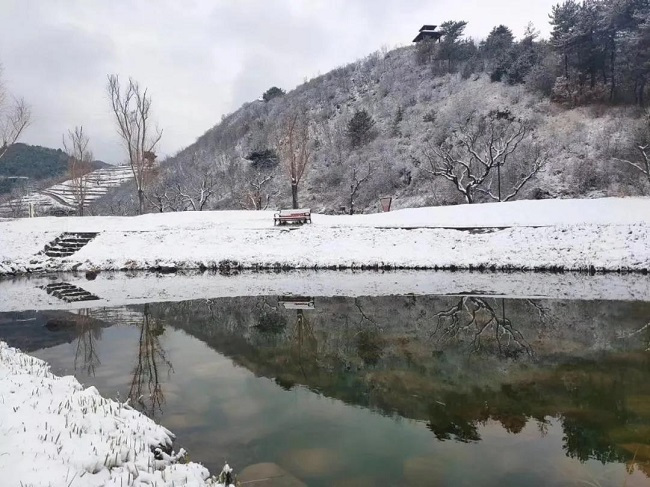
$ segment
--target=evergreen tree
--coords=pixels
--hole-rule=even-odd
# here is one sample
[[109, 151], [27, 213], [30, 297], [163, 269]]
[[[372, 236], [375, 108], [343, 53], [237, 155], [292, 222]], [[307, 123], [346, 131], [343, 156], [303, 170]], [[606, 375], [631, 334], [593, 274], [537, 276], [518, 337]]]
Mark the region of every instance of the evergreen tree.
[[565, 0], [563, 4], [558, 4], [552, 7], [552, 13], [549, 15], [550, 19], [550, 23], [553, 27], [551, 34], [551, 43], [557, 50], [561, 52], [564, 59], [564, 74], [565, 78], [569, 78], [569, 59], [571, 54], [574, 41], [574, 33], [576, 26], [580, 8], [579, 4], [573, 0]]
[[365, 109], [356, 111], [347, 126], [347, 134], [350, 144], [353, 149], [361, 147], [371, 141], [376, 134], [374, 128], [375, 122]]
[[487, 62], [487, 68], [490, 73], [492, 81], [500, 81], [508, 68], [510, 56], [509, 55], [514, 41], [514, 37], [511, 30], [503, 24], [493, 28], [489, 35], [480, 45], [480, 53]]
[[526, 76], [539, 61], [539, 43], [536, 41], [539, 33], [534, 27], [532, 23], [529, 23], [521, 41], [514, 45], [509, 52], [510, 61], [505, 69], [505, 74], [509, 84], [517, 84], [524, 83]]
[[270, 88], [262, 95], [263, 101], [268, 102], [273, 99], [277, 97], [283, 96], [285, 93], [285, 91], [275, 86], [274, 86]]
[[438, 51], [440, 59], [447, 61], [447, 68], [450, 72], [452, 69], [452, 63], [463, 58], [462, 54], [467, 52], [467, 47], [461, 38], [467, 23], [466, 21], [444, 21], [440, 27], [440, 32], [442, 36]]

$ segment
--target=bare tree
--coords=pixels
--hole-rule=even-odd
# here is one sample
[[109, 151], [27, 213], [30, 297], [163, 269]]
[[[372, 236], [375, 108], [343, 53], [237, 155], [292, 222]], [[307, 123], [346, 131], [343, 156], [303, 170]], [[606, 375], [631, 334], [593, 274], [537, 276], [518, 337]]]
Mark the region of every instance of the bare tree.
[[625, 159], [613, 158], [617, 161], [627, 163], [643, 174], [647, 179], [650, 184], [650, 110], [646, 114], [646, 120], [645, 135], [646, 141], [643, 143], [636, 144], [636, 148], [641, 156], [638, 161], [633, 161]]
[[[452, 182], [468, 204], [475, 202], [475, 192], [481, 192], [496, 201], [507, 201], [515, 197], [526, 183], [530, 181], [542, 168], [546, 161], [545, 155], [534, 147], [528, 154], [529, 160], [524, 163], [525, 167], [523, 174], [514, 184], [507, 196], [502, 196], [501, 179], [501, 168], [511, 161], [524, 142], [530, 140], [532, 131], [529, 125], [513, 116], [507, 111], [493, 111], [483, 118], [474, 112], [454, 130], [448, 138], [438, 145], [428, 142], [421, 151], [423, 159], [412, 157], [413, 161], [427, 173], [435, 177], [442, 177]], [[497, 178], [497, 195], [493, 193], [492, 185], [495, 171]]]
[[215, 178], [209, 175], [205, 175], [196, 185], [190, 188], [184, 187], [178, 182], [172, 189], [176, 194], [182, 203], [184, 211], [188, 210], [195, 211], [202, 211], [205, 207], [208, 201], [214, 194], [217, 183]]
[[270, 174], [265, 174], [259, 170], [250, 170], [247, 179], [247, 186], [244, 192], [244, 200], [242, 206], [245, 208], [249, 208], [255, 210], [263, 210], [267, 209], [273, 196], [277, 195], [278, 191], [274, 192], [268, 192], [265, 187], [270, 184], [274, 178], [274, 175]]
[[208, 203], [215, 193], [219, 184], [219, 179], [216, 174], [213, 166], [200, 161], [195, 153], [188, 161], [177, 160], [172, 166], [166, 168], [166, 173], [162, 175], [156, 183], [147, 194], [147, 199], [160, 213], [166, 210], [175, 211], [201, 211], [206, 209]]
[[79, 216], [83, 216], [85, 207], [87, 202], [88, 184], [88, 179], [87, 175], [92, 169], [92, 152], [88, 149], [89, 141], [88, 137], [83, 131], [83, 126], [73, 128], [75, 130], [69, 130], [67, 136], [63, 135], [63, 143], [64, 149], [68, 156], [68, 170], [70, 185], [76, 209]]
[[[7, 107], [7, 98], [9, 97], [0, 79], [0, 160], [5, 155], [9, 147], [17, 141], [23, 132], [31, 122], [31, 107], [21, 98], [13, 98], [13, 103]], [[0, 67], [0, 75], [1, 73], [1, 65]]]
[[309, 138], [309, 120], [303, 112], [296, 110], [284, 120], [277, 135], [277, 148], [290, 179], [292, 194], [292, 204], [294, 209], [299, 207], [298, 202], [298, 190], [299, 184], [304, 173], [310, 162], [312, 154], [312, 149]]
[[155, 150], [162, 136], [162, 130], [151, 127], [151, 107], [152, 101], [147, 88], [141, 89], [138, 83], [131, 78], [123, 91], [117, 75], [109, 75], [107, 89], [111, 102], [111, 108], [117, 123], [118, 134], [125, 144], [128, 154], [128, 160], [134, 176], [139, 204], [139, 213], [143, 215], [145, 208], [145, 190], [151, 183], [154, 176]]
[[29, 192], [24, 182], [14, 187], [6, 198], [3, 198], [3, 202], [0, 206], [0, 209], [4, 215], [13, 218], [20, 218], [29, 212], [29, 206], [25, 199]]
[[354, 215], [354, 202], [358, 191], [361, 185], [369, 179], [372, 173], [372, 168], [370, 162], [364, 165], [358, 157], [355, 157], [351, 164], [350, 171], [349, 213], [350, 215]]

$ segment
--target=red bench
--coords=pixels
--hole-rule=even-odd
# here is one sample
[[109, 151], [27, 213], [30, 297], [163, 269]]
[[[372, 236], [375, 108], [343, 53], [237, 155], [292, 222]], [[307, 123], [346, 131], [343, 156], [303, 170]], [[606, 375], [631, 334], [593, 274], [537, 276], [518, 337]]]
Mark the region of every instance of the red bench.
[[281, 210], [274, 214], [274, 225], [283, 225], [287, 223], [299, 223], [297, 224], [311, 223], [311, 209], [292, 209], [290, 210]]

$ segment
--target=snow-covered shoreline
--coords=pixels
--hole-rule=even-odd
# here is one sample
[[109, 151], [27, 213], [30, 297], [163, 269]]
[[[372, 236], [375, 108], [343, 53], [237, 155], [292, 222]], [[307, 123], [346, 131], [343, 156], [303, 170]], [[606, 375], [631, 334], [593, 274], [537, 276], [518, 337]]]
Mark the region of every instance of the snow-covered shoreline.
[[[592, 200], [545, 200], [409, 209], [382, 214], [346, 216], [313, 215], [313, 224], [294, 228], [273, 226], [273, 212], [236, 211], [151, 214], [135, 217], [36, 218], [0, 222], [0, 275], [63, 271], [122, 270], [152, 270], [301, 268], [340, 269], [371, 268], [432, 269], [583, 270], [647, 272], [650, 268], [650, 198], [605, 198]], [[97, 232], [98, 236], [71, 256], [51, 258], [38, 253], [62, 233]]]
[[184, 455], [182, 450], [177, 454], [158, 453], [159, 460], [152, 450], [159, 446], [171, 447], [173, 434], [150, 419], [125, 404], [103, 398], [94, 387], [85, 388], [72, 376], [58, 377], [51, 373], [46, 363], [23, 353], [0, 341], [0, 469], [3, 485], [63, 486], [78, 485], [92, 486], [185, 485], [190, 486], [221, 485], [210, 479], [208, 470], [196, 463], [176, 463]]
[[[588, 275], [584, 273], [470, 272], [401, 271], [371, 272], [294, 270], [287, 272], [245, 272], [229, 275], [222, 275], [218, 273], [185, 271], [173, 274], [164, 274], [153, 272], [101, 272], [90, 281], [81, 273], [67, 273], [18, 277], [11, 279], [0, 279], [0, 312], [32, 310], [66, 310], [133, 305], [155, 302], [173, 302], [204, 299], [250, 296], [305, 296], [322, 297], [345, 296], [434, 295], [475, 295], [521, 299], [650, 301], [650, 278], [637, 273]], [[96, 300], [68, 302], [48, 292], [46, 287], [56, 283], [65, 283], [92, 294]]]

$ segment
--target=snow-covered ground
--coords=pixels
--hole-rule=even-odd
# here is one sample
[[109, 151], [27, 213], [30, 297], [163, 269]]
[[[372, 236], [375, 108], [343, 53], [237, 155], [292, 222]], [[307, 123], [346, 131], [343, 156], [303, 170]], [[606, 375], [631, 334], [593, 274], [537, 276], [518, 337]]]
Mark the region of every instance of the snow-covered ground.
[[[650, 198], [608, 198], [589, 200], [544, 200], [408, 209], [382, 214], [346, 216], [313, 215], [313, 225], [273, 227], [273, 211], [184, 212], [125, 217], [43, 218], [0, 221], [0, 274], [64, 270], [122, 270], [167, 267], [181, 269], [221, 268], [234, 265], [243, 267], [352, 268], [367, 266], [410, 268], [455, 268], [545, 269], [559, 267], [568, 270], [650, 270]], [[67, 258], [48, 258], [37, 253], [63, 232], [100, 232], [87, 246]]]
[[101, 397], [94, 387], [84, 389], [73, 376], [57, 377], [50, 372], [46, 363], [7, 346], [5, 342], [0, 342], [0, 483], [4, 486], [174, 486], [185, 485], [189, 486], [222, 485], [210, 479], [207, 469], [196, 463], [177, 463], [184, 453], [168, 455], [160, 451], [158, 460], [152, 450], [160, 445], [171, 446], [173, 434], [125, 404]]

